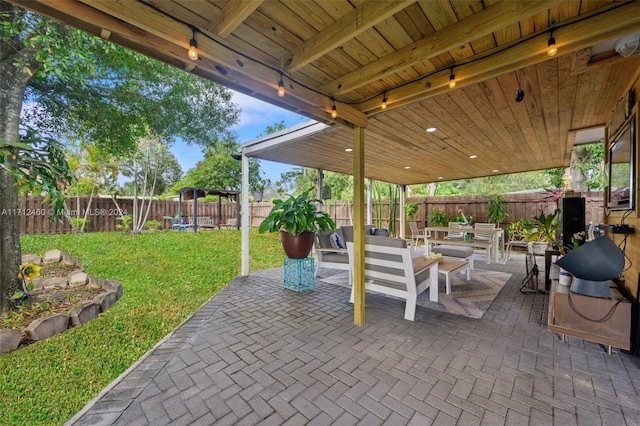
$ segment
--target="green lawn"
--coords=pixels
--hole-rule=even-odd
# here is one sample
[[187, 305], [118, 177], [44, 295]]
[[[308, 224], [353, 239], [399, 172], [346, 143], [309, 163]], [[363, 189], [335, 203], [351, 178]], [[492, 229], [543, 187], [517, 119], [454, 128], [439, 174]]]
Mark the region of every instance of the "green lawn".
[[[123, 285], [123, 297], [111, 309], [90, 322], [49, 339], [0, 357], [0, 425], [61, 424], [76, 413], [93, 397], [238, 274], [240, 269], [240, 232], [223, 230], [197, 233], [173, 232], [169, 231], [131, 235], [119, 233], [105, 233], [22, 236], [22, 253], [41, 254], [50, 249], [57, 248], [79, 258], [88, 273], [97, 278], [115, 279]], [[282, 265], [283, 254], [277, 234], [258, 235], [253, 229], [250, 238], [250, 269], [254, 271]]]

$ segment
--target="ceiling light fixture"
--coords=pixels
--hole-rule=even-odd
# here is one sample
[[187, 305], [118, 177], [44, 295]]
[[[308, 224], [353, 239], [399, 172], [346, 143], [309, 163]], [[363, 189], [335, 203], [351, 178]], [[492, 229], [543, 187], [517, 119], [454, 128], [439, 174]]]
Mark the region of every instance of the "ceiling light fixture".
[[553, 30], [551, 30], [550, 35], [548, 42], [548, 47], [547, 52], [548, 56], [554, 56], [557, 52], [558, 51], [555, 38], [553, 36]]
[[426, 132], [431, 133], [435, 132], [437, 129], [434, 127], [430, 127], [426, 129]]
[[334, 119], [336, 119], [338, 115], [336, 106], [335, 101], [335, 100], [332, 96], [331, 98], [332, 104], [331, 117]]
[[404, 169], [406, 170], [408, 170], [412, 167], [410, 166], [405, 166]]
[[456, 84], [455, 76], [453, 72], [453, 68], [452, 66], [450, 73], [448, 87], [452, 89], [455, 88]]
[[383, 92], [383, 97], [381, 105], [381, 109], [385, 110], [387, 107], [387, 103], [386, 92], [387, 91]]
[[351, 148], [346, 148], [345, 151], [347, 152], [351, 152], [354, 150]]
[[278, 96], [280, 97], [284, 97], [285, 95], [285, 91], [283, 79], [283, 75], [284, 74], [280, 73], [280, 79], [278, 85]]
[[192, 60], [197, 60], [199, 57], [198, 51], [197, 47], [198, 47], [195, 37], [197, 30], [194, 26], [190, 25], [189, 26], [189, 27], [192, 31], [192, 37], [189, 44], [188, 55], [188, 57]]
[[470, 155], [469, 157], [470, 159], [474, 159], [478, 157], [478, 156], [474, 154], [475, 155]]

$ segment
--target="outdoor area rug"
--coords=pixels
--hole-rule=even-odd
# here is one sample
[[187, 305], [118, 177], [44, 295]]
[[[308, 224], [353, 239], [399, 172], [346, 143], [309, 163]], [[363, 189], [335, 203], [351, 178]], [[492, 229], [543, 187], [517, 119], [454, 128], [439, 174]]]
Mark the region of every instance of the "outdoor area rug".
[[[422, 293], [418, 298], [418, 305], [428, 308], [449, 313], [478, 319], [482, 318], [497, 295], [512, 275], [504, 272], [475, 269], [471, 274], [471, 280], [466, 281], [464, 274], [451, 274], [451, 294], [445, 294], [445, 279], [443, 275], [439, 275], [439, 302], [433, 302], [429, 300], [428, 290]], [[327, 283], [347, 287], [349, 286], [348, 271], [336, 271], [335, 274], [318, 277], [317, 279]]]

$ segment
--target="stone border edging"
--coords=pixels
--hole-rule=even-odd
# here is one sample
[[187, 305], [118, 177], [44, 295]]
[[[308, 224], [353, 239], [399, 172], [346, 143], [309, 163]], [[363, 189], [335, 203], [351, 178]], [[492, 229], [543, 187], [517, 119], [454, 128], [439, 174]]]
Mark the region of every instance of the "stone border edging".
[[[69, 255], [65, 252], [56, 249], [47, 251], [42, 257], [35, 255], [24, 255], [21, 260], [22, 264], [31, 262], [40, 265], [51, 265], [57, 263], [67, 265], [78, 266], [79, 269], [72, 271], [65, 277], [53, 277], [49, 278], [39, 277], [33, 279], [34, 290], [55, 288], [86, 287], [106, 290], [95, 296], [92, 301], [88, 301], [75, 306], [66, 313], [58, 313], [47, 317], [39, 318], [31, 322], [24, 330], [24, 334], [27, 339], [34, 341], [40, 341], [96, 318], [100, 314], [111, 308], [122, 296], [123, 292], [121, 284], [116, 280], [96, 279], [85, 272], [77, 258]], [[17, 349], [22, 341], [23, 330], [5, 328], [0, 330], [0, 355]]]

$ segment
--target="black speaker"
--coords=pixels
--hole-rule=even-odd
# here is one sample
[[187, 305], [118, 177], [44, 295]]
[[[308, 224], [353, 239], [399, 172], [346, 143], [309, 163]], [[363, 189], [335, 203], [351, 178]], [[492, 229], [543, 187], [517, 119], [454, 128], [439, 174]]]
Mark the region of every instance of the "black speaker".
[[574, 234], [585, 230], [585, 199], [581, 197], [569, 197], [562, 199], [561, 212], [561, 224], [562, 242], [563, 246], [572, 246], [572, 237]]

